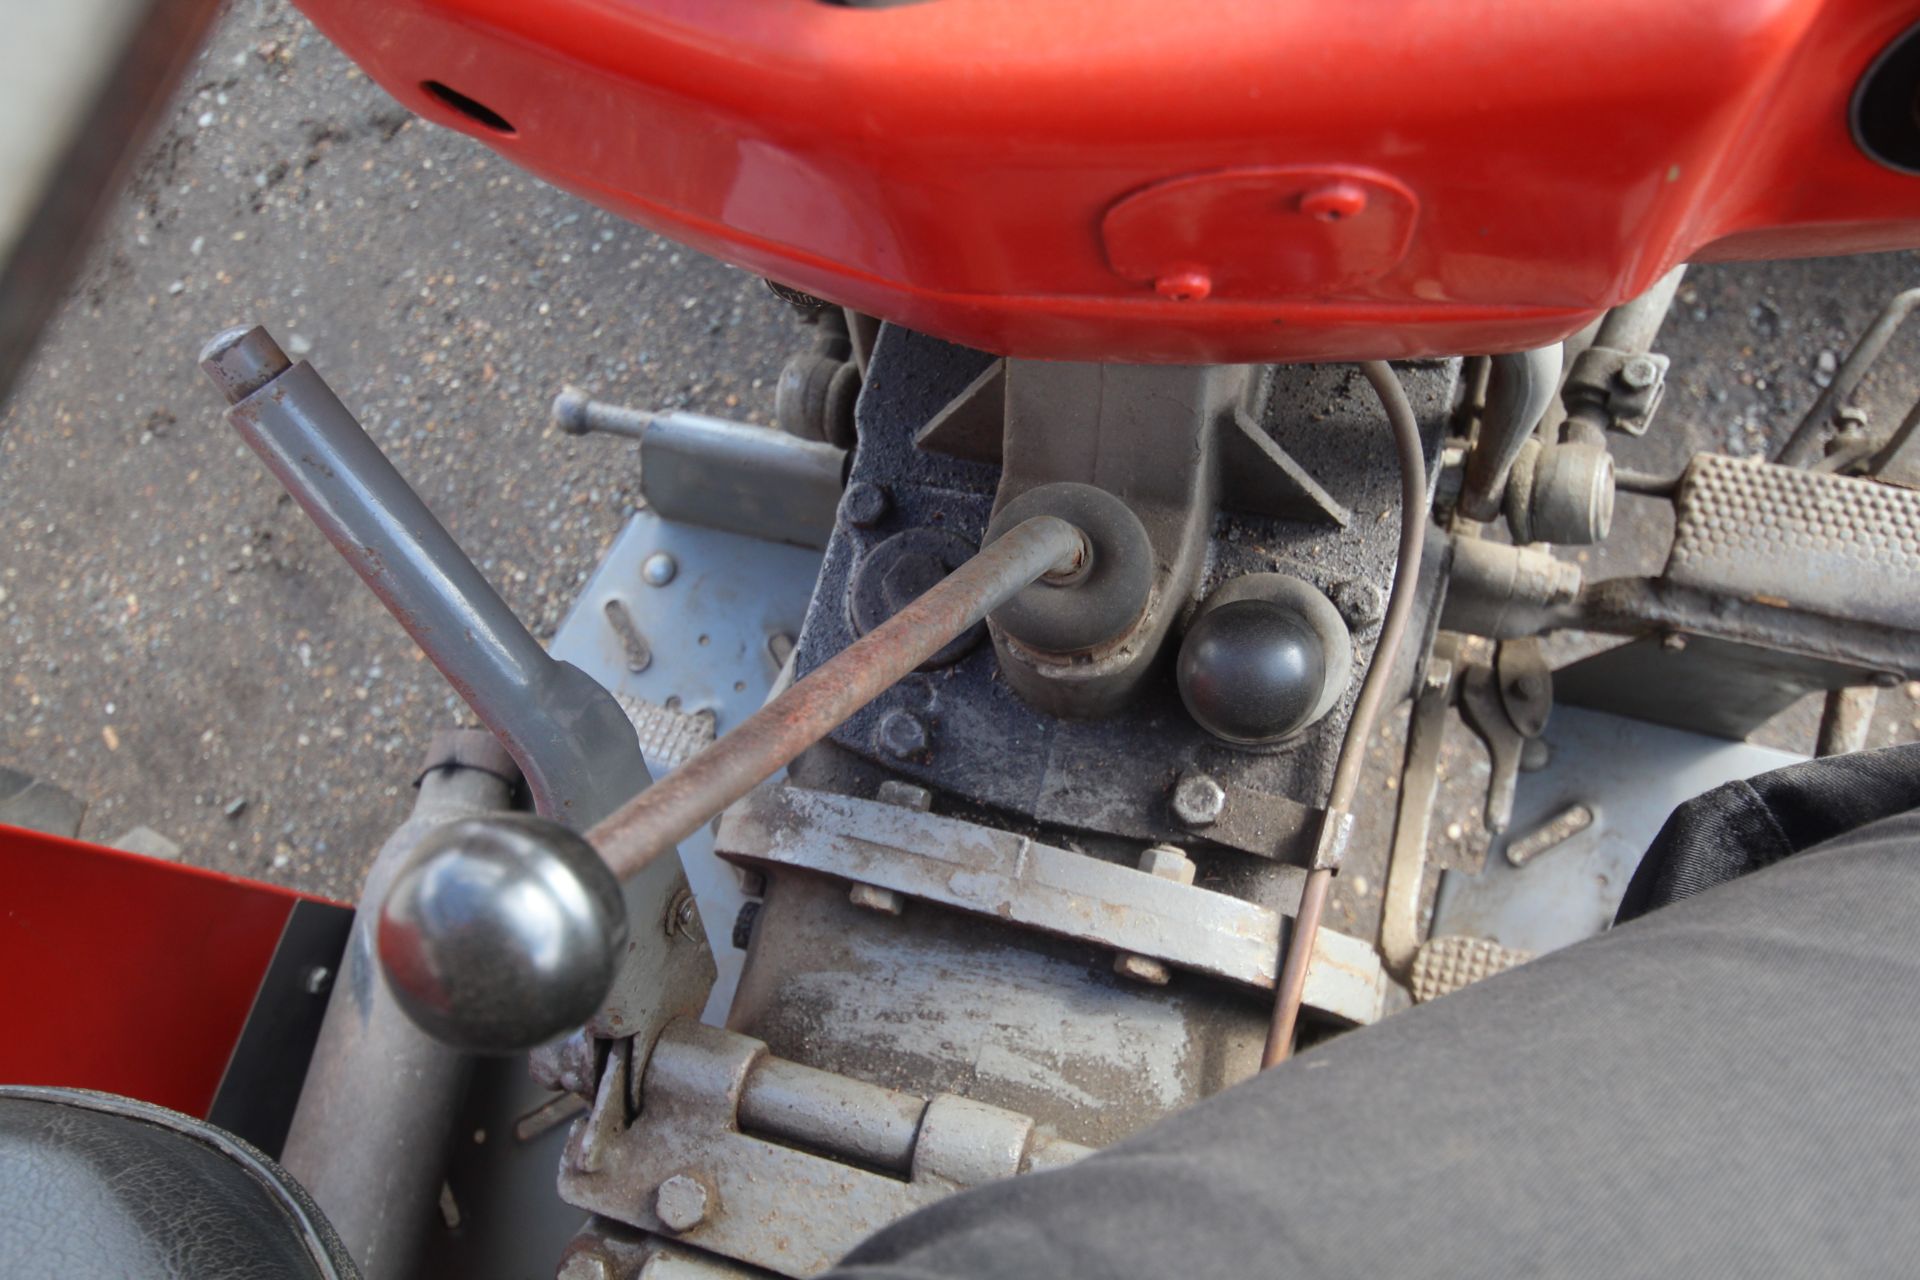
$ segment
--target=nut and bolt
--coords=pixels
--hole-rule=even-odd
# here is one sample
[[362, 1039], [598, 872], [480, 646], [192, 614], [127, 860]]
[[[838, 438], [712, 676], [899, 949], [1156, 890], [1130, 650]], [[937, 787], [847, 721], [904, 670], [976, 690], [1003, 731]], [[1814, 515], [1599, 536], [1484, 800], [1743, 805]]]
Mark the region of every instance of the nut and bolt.
[[1331, 599], [1350, 629], [1361, 630], [1381, 623], [1385, 610], [1385, 597], [1378, 586], [1368, 581], [1355, 579], [1336, 582], [1331, 593]]
[[1177, 819], [1191, 827], [1204, 827], [1218, 821], [1225, 809], [1226, 793], [1219, 783], [1204, 773], [1193, 772], [1183, 775], [1176, 786], [1172, 800], [1172, 809]]
[[926, 723], [919, 717], [910, 712], [896, 708], [888, 711], [881, 718], [876, 733], [878, 748], [894, 759], [902, 761], [910, 761], [923, 757], [930, 747], [930, 737]]
[[657, 552], [647, 557], [643, 563], [641, 573], [643, 581], [650, 586], [661, 587], [669, 584], [677, 574], [677, 563], [672, 555], [665, 552]]
[[890, 779], [881, 783], [876, 792], [876, 798], [879, 802], [924, 813], [930, 811], [932, 798], [929, 789], [913, 783], [895, 779]]
[[[1194, 882], [1196, 866], [1180, 848], [1169, 845], [1155, 845], [1142, 852], [1138, 865], [1140, 870], [1156, 877], [1190, 885]], [[1170, 982], [1171, 972], [1165, 962], [1148, 956], [1124, 952], [1116, 955], [1113, 968], [1116, 974], [1134, 981], [1162, 987]]]
[[847, 523], [855, 529], [873, 529], [886, 517], [892, 506], [890, 494], [882, 485], [861, 481], [849, 485], [842, 495], [840, 509]]
[[1195, 863], [1180, 848], [1170, 845], [1158, 845], [1147, 848], [1142, 854], [1139, 863], [1139, 869], [1151, 875], [1191, 886], [1194, 882], [1196, 873]]
[[695, 1175], [677, 1174], [663, 1181], [656, 1192], [655, 1215], [669, 1232], [680, 1233], [692, 1230], [705, 1220], [709, 1213], [713, 1196], [706, 1184]]
[[1634, 390], [1644, 390], [1653, 386], [1659, 377], [1659, 365], [1648, 355], [1637, 355], [1624, 362], [1620, 370], [1620, 378], [1627, 387]]
[[903, 913], [904, 903], [901, 895], [896, 891], [865, 883], [855, 883], [850, 887], [849, 900], [856, 907], [895, 917]]

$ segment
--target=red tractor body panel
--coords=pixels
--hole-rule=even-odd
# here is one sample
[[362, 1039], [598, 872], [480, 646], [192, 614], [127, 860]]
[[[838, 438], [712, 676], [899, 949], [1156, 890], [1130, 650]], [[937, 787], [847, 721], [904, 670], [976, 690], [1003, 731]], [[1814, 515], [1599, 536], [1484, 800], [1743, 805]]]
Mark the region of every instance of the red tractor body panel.
[[[1533, 0], [1370, 0], [1051, 3], [1047, 0], [935, 0], [877, 11], [799, 0], [300, 0], [323, 30], [415, 112], [478, 136], [524, 167], [672, 238], [818, 296], [989, 351], [1030, 357], [1175, 362], [1290, 361], [1476, 353], [1534, 347], [1560, 338], [1689, 258], [1827, 254], [1920, 245], [1920, 178], [1876, 164], [1853, 142], [1848, 107], [1864, 71], [1918, 17], [1920, 7], [1883, 0]], [[484, 107], [505, 130], [431, 92], [432, 81]]]

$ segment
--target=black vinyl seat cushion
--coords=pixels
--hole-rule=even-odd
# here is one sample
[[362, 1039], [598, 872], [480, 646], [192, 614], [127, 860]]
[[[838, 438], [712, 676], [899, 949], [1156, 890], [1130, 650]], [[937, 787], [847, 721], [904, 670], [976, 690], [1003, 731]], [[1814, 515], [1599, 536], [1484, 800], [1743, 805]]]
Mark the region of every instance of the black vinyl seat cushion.
[[356, 1280], [358, 1273], [329, 1224], [304, 1190], [270, 1158], [234, 1136], [195, 1118], [133, 1099], [75, 1089], [0, 1085], [0, 1276], [23, 1280], [45, 1277], [152, 1277], [230, 1280], [248, 1279]]

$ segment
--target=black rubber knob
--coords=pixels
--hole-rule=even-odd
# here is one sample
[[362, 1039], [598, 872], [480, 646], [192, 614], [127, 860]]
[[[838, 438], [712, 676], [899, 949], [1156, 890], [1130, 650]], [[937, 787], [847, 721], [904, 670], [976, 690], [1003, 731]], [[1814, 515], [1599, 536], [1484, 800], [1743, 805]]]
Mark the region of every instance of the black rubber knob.
[[1176, 672], [1179, 691], [1190, 714], [1208, 732], [1228, 742], [1247, 745], [1270, 743], [1291, 735], [1310, 723], [1320, 702], [1327, 677], [1327, 656], [1320, 635], [1299, 613], [1271, 600], [1245, 599], [1210, 608], [1189, 629], [1179, 653]]

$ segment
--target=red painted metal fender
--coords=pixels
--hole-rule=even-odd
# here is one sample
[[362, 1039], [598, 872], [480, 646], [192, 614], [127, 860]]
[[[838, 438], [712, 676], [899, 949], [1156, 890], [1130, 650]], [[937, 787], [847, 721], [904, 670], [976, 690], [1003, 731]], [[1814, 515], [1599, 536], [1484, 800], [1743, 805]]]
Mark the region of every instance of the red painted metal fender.
[[876, 11], [802, 0], [299, 0], [320, 27], [412, 110], [481, 138], [524, 167], [678, 240], [793, 286], [952, 340], [1001, 353], [1050, 358], [1199, 362], [1403, 357], [1522, 349], [1560, 338], [1686, 259], [1829, 254], [1920, 245], [1920, 178], [1874, 162], [1852, 140], [1848, 107], [1864, 71], [1920, 14], [1912, 0], [1532, 0], [1217, 1], [1173, 7], [1156, 0], [934, 0]]
[[205, 1118], [222, 1082], [296, 901], [322, 901], [275, 886], [0, 824], [0, 1007], [6, 1018], [0, 1034], [0, 1082], [88, 1088], [130, 1096]]

